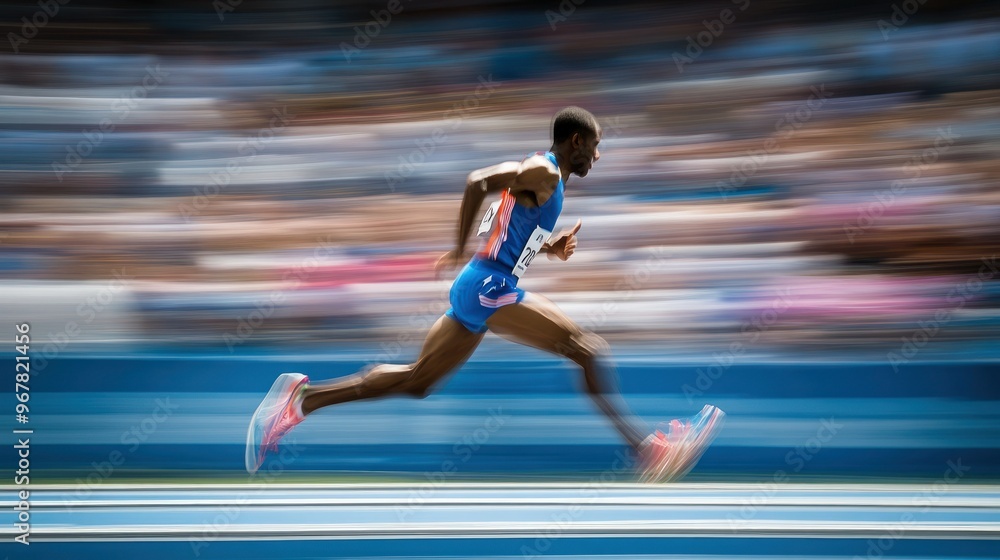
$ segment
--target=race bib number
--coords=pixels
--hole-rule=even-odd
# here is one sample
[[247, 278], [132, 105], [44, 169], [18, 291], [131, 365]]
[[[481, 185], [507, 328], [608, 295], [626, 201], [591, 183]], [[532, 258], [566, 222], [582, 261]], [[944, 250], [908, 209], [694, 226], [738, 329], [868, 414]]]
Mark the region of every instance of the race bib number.
[[544, 244], [551, 234], [550, 231], [538, 226], [529, 237], [527, 242], [512, 272], [513, 275], [520, 278], [537, 255]]
[[477, 235], [481, 235], [490, 231], [502, 200], [497, 200], [491, 204], [484, 215], [477, 233]]

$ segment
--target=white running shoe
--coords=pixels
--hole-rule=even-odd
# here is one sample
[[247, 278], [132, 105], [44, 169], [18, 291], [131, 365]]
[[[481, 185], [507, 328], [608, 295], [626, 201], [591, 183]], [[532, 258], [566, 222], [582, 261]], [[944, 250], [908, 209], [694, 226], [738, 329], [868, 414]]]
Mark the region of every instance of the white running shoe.
[[698, 414], [688, 420], [674, 419], [669, 422], [665, 432], [659, 429], [645, 440], [639, 453], [642, 459], [639, 475], [640, 481], [653, 483], [658, 482], [670, 482], [678, 480], [684, 476], [693, 468], [719, 432], [724, 422], [725, 413], [713, 405], [706, 405]]
[[300, 405], [302, 398], [302, 389], [308, 384], [308, 377], [299, 373], [284, 373], [278, 377], [251, 418], [247, 436], [245, 463], [247, 472], [254, 474], [261, 466], [269, 450], [276, 451], [279, 440], [304, 419], [300, 412]]

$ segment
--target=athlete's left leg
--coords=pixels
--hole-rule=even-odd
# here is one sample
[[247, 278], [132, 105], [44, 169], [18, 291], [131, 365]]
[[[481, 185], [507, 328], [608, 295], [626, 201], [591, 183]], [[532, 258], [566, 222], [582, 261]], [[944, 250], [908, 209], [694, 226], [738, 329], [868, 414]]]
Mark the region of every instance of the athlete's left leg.
[[491, 331], [507, 339], [566, 357], [581, 366], [587, 393], [598, 407], [612, 422], [617, 430], [630, 446], [637, 450], [641, 448], [647, 429], [628, 410], [620, 394], [616, 370], [610, 358], [610, 347], [600, 336], [582, 329], [550, 300], [533, 293], [527, 293], [521, 302], [500, 307], [486, 322]]
[[659, 431], [643, 439], [644, 428], [627, 409], [619, 391], [616, 372], [610, 358], [608, 345], [599, 335], [581, 329], [552, 302], [535, 294], [527, 293], [521, 302], [500, 307], [487, 321], [487, 326], [497, 334], [513, 341], [565, 356], [582, 366], [587, 391], [597, 406], [613, 423], [617, 430], [642, 459], [642, 466], [639, 471], [642, 480], [652, 482], [665, 482], [680, 479], [695, 465], [721, 427], [725, 414], [715, 406], [705, 406], [700, 413], [688, 420], [673, 419], [666, 434]]

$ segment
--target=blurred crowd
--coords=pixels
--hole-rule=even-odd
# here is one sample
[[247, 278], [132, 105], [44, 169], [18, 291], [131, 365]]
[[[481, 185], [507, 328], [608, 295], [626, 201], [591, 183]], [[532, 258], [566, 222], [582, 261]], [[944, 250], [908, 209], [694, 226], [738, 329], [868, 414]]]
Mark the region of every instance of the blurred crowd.
[[1000, 19], [991, 3], [854, 5], [792, 8], [782, 2], [576, 4], [343, 3], [332, 9], [307, 2], [247, 6], [218, 1], [152, 8], [81, 8], [69, 2], [42, 19], [38, 3], [5, 5], [3, 22], [16, 36], [0, 55], [0, 190], [0, 308], [12, 321], [32, 321], [51, 344], [197, 344], [232, 349], [274, 344], [315, 345], [386, 341], [410, 356], [432, 320], [447, 308], [448, 280], [434, 278], [434, 260], [453, 245], [465, 175], [478, 168], [549, 148], [550, 116], [566, 104], [582, 105], [597, 115], [603, 128], [602, 155], [589, 177], [570, 179], [561, 226], [583, 219], [578, 252], [568, 263], [540, 261], [526, 275], [521, 286], [548, 295], [582, 324], [617, 342], [649, 343], [675, 351], [833, 351], [874, 348], [911, 355], [955, 346], [988, 353], [1000, 334], [1000, 158]]

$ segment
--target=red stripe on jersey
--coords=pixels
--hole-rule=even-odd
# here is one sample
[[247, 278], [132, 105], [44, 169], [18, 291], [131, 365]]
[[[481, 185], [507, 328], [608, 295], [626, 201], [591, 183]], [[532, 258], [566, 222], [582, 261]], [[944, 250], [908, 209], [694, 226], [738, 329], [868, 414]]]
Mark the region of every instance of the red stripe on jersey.
[[507, 238], [507, 232], [514, 203], [514, 197], [508, 190], [503, 192], [501, 204], [498, 210], [498, 219], [490, 238], [486, 253], [489, 258], [495, 260], [498, 256], [501, 245]]

